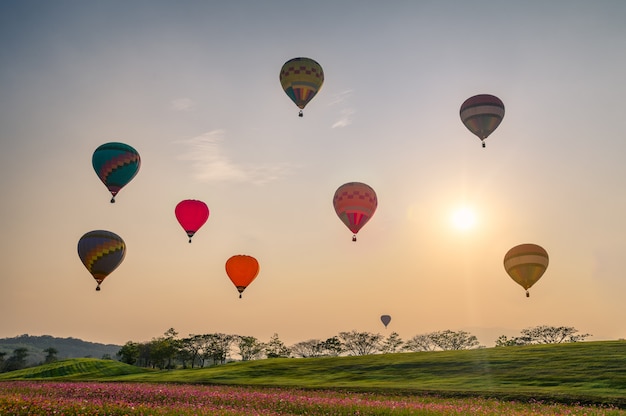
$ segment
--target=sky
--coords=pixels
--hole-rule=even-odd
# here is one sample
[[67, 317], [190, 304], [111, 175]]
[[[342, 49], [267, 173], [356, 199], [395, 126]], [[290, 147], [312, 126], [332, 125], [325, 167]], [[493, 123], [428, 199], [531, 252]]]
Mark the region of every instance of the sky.
[[[404, 339], [438, 330], [469, 331], [485, 346], [492, 346], [499, 335], [516, 336], [523, 329], [539, 325], [570, 326], [592, 335], [588, 341], [626, 338], [623, 255], [626, 250], [626, 103], [626, 3], [622, 1], [372, 1], [126, 1], [8, 0], [0, 2], [0, 184], [1, 204], [0, 336], [47, 335], [116, 344], [149, 341], [173, 327], [181, 337], [215, 332], [253, 336], [266, 343], [274, 333], [288, 345], [311, 339], [326, 339], [345, 331], [398, 334]], [[129, 144], [141, 154], [141, 170], [110, 204], [110, 195], [91, 167], [91, 155], [100, 144], [117, 141]], [[77, 255], [77, 241], [86, 232], [101, 229], [117, 233], [127, 244], [126, 260], [103, 282], [101, 292]], [[378, 193], [378, 209], [355, 241], [333, 210], [332, 197], [339, 185], [355, 181], [367, 183]], [[287, 60], [302, 56], [314, 59], [324, 68], [325, 84], [300, 116], [279, 84], [279, 69]], [[524, 243], [538, 244], [548, 251], [551, 261], [542, 279], [531, 288], [530, 297], [504, 272], [503, 257], [511, 247]], [[459, 120], [459, 105], [475, 94], [496, 94], [507, 109], [500, 127], [482, 144]], [[195, 198], [207, 203], [211, 216], [190, 243], [173, 213], [177, 202]], [[239, 253], [256, 257], [261, 272], [240, 298], [225, 272], [225, 260]], [[453, 221], [459, 209], [470, 213], [475, 222], [464, 227]], [[393, 317], [386, 329], [379, 319], [383, 313]]]

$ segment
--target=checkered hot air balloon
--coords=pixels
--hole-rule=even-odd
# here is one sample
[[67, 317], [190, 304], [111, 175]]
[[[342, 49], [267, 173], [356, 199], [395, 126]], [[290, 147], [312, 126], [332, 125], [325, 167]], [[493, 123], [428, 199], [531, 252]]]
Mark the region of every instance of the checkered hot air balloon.
[[206, 222], [209, 216], [209, 210], [207, 206], [204, 202], [197, 200], [183, 200], [177, 204], [175, 211], [175, 215], [178, 221], [189, 237], [189, 243], [191, 243], [194, 235]]
[[92, 164], [96, 173], [112, 195], [110, 202], [114, 204], [117, 193], [135, 177], [138, 172], [141, 163], [139, 153], [132, 147], [124, 143], [112, 142], [99, 146], [94, 152], [92, 158]]
[[299, 116], [302, 117], [304, 108], [313, 98], [321, 88], [324, 81], [324, 74], [322, 68], [319, 63], [312, 59], [303, 57], [298, 57], [288, 61], [282, 66], [279, 77], [282, 88], [289, 97], [300, 109]]
[[504, 258], [504, 267], [506, 271], [512, 279], [526, 290], [526, 297], [529, 297], [528, 289], [534, 285], [542, 276], [546, 270], [549, 262], [548, 254], [545, 249], [535, 244], [521, 244], [510, 249], [506, 254]]
[[333, 198], [333, 205], [336, 213], [342, 222], [352, 231], [353, 235], [352, 241], [356, 241], [356, 235], [359, 231], [371, 218], [375, 212], [377, 207], [377, 197], [375, 191], [368, 185], [358, 182], [349, 182], [339, 187], [336, 191]]
[[498, 98], [492, 95], [486, 94], [481, 94], [469, 98], [461, 105], [460, 112], [460, 116], [463, 123], [469, 130], [481, 140], [483, 148], [485, 146], [484, 141], [500, 124], [504, 116], [505, 110], [503, 102]]
[[126, 245], [122, 238], [113, 232], [102, 230], [94, 230], [83, 235], [78, 242], [78, 254], [82, 262], [97, 283], [96, 291], [100, 291], [100, 286], [104, 279], [119, 266], [124, 259], [126, 252]]

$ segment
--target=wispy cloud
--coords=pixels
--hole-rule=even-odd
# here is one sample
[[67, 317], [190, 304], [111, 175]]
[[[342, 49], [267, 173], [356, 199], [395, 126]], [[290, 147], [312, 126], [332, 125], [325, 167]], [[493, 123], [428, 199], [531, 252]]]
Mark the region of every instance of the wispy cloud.
[[342, 110], [341, 110], [339, 119], [330, 127], [333, 128], [340, 128], [345, 127], [351, 124], [352, 124], [352, 116], [355, 112], [354, 110], [350, 109], [344, 109]]
[[189, 98], [179, 98], [172, 100], [170, 103], [170, 108], [175, 111], [189, 111], [193, 110], [195, 106], [195, 102]]
[[332, 124], [331, 128], [342, 128], [352, 124], [352, 117], [356, 112], [355, 110], [346, 105], [352, 93], [352, 90], [346, 90], [332, 97], [329, 105], [333, 106], [336, 105], [340, 105], [343, 107], [340, 111], [338, 120]]
[[248, 182], [256, 184], [263, 184], [280, 178], [289, 174], [295, 166], [287, 163], [265, 164], [252, 165], [234, 162], [222, 152], [222, 144], [225, 132], [221, 130], [214, 130], [193, 138], [177, 142], [186, 145], [187, 151], [178, 157], [179, 159], [189, 161], [194, 172], [195, 179], [204, 182]]

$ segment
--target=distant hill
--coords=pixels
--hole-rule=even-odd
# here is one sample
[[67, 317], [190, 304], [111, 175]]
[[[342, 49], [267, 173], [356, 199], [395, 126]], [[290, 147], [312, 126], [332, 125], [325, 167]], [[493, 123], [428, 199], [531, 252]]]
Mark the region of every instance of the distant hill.
[[117, 359], [116, 355], [122, 346], [118, 345], [97, 343], [89, 342], [74, 338], [59, 338], [48, 335], [38, 336], [33, 336], [26, 334], [11, 338], [0, 338], [0, 352], [6, 352], [5, 359], [9, 358], [15, 349], [24, 347], [28, 350], [28, 356], [26, 360], [29, 365], [42, 363], [47, 355], [42, 350], [52, 347], [58, 351], [57, 356], [58, 359], [76, 358], [98, 358], [109, 357], [113, 359]]

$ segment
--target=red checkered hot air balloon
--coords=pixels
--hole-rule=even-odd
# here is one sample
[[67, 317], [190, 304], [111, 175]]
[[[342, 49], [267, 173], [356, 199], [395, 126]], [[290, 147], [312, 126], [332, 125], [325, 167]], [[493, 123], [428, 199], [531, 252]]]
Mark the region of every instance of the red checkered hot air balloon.
[[197, 200], [183, 200], [176, 205], [175, 212], [175, 216], [189, 238], [189, 243], [191, 243], [194, 235], [206, 222], [209, 216], [209, 210], [207, 206], [204, 202]]
[[279, 76], [280, 83], [285, 92], [289, 97], [300, 109], [299, 116], [302, 117], [304, 108], [313, 98], [321, 88], [324, 81], [324, 74], [322, 68], [319, 63], [312, 59], [303, 57], [299, 57], [287, 61], [282, 67]]
[[359, 231], [371, 218], [375, 212], [377, 207], [377, 197], [375, 191], [368, 185], [358, 182], [349, 182], [339, 187], [336, 191], [333, 198], [333, 205], [338, 216], [343, 223], [352, 231], [353, 235], [352, 241], [356, 241], [356, 235]]

